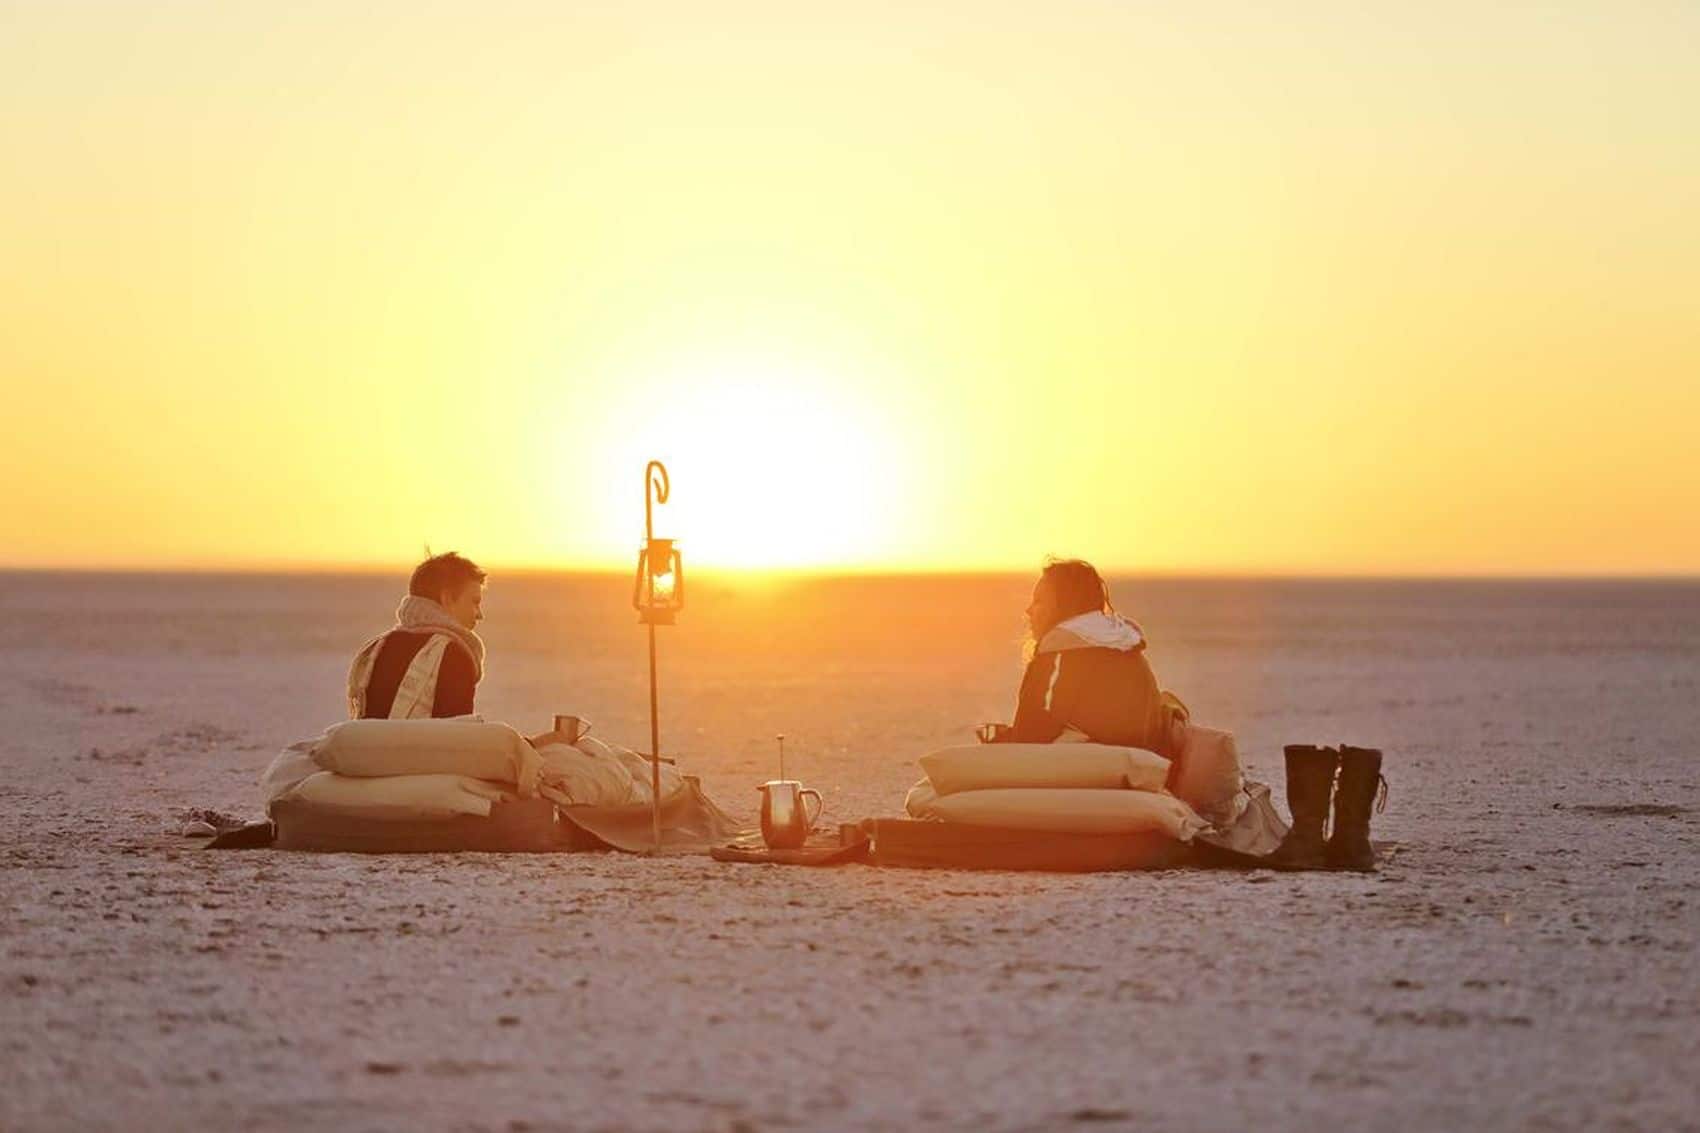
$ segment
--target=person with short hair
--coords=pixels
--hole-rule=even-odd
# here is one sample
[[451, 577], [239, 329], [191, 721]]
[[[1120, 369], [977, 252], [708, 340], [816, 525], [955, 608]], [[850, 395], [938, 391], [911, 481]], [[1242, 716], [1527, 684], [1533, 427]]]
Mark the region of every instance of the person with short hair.
[[1145, 653], [1147, 641], [1139, 625], [1114, 611], [1106, 581], [1092, 565], [1080, 559], [1049, 560], [1036, 583], [1026, 614], [1030, 630], [1026, 650], [1028, 661], [1021, 685], [1013, 725], [995, 730], [993, 742], [1050, 743], [1070, 733], [1092, 742], [1141, 748], [1169, 756], [1172, 709], [1167, 705]]
[[484, 673], [485, 647], [474, 628], [482, 618], [481, 604], [487, 573], [456, 552], [427, 557], [412, 573], [408, 594], [396, 611], [396, 625], [365, 644], [353, 660], [348, 679], [350, 717], [399, 719], [456, 717], [473, 714], [476, 688]]

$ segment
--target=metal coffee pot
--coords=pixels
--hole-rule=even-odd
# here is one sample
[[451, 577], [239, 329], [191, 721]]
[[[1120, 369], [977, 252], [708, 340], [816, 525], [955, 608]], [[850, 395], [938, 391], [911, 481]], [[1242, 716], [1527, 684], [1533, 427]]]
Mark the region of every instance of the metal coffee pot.
[[[799, 781], [780, 779], [766, 782], [758, 788], [762, 793], [760, 816], [762, 836], [768, 847], [775, 849], [789, 849], [802, 847], [825, 807], [819, 791], [803, 787]], [[813, 813], [809, 815], [805, 800], [811, 795], [815, 804]]]

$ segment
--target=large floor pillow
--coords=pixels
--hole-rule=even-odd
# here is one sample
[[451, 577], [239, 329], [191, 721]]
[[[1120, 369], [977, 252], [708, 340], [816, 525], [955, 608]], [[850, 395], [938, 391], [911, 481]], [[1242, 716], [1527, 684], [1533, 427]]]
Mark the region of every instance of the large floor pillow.
[[1230, 732], [1189, 724], [1185, 726], [1182, 746], [1175, 762], [1175, 776], [1168, 789], [1217, 826], [1225, 826], [1236, 820], [1248, 801], [1243, 793], [1244, 782], [1234, 736]]
[[349, 853], [461, 853], [472, 852], [527, 853], [606, 849], [606, 844], [570, 823], [557, 821], [555, 805], [541, 798], [494, 801], [488, 816], [463, 814], [418, 819], [386, 818], [381, 821], [352, 817], [289, 798], [274, 804], [270, 810], [276, 833], [275, 847], [280, 850]]
[[922, 757], [918, 762], [939, 796], [946, 796], [966, 791], [996, 789], [1054, 788], [1162, 790], [1171, 764], [1160, 755], [1137, 748], [1088, 743], [1010, 744], [967, 745], [943, 749]]
[[939, 798], [924, 807], [918, 816], [966, 824], [1024, 830], [1090, 834], [1126, 834], [1157, 831], [1184, 843], [1209, 825], [1182, 801], [1170, 795], [1151, 791], [1054, 788], [1050, 789], [999, 789], [964, 791]]
[[293, 801], [320, 812], [369, 821], [433, 819], [461, 815], [488, 816], [494, 802], [513, 796], [502, 784], [451, 774], [398, 775], [383, 777], [352, 777], [326, 771], [309, 776], [272, 805]]
[[507, 724], [448, 719], [390, 720], [384, 718], [345, 721], [328, 729], [312, 748], [313, 761], [326, 771], [357, 778], [423, 775], [448, 775], [513, 784], [521, 796], [535, 795], [541, 758], [521, 734]]

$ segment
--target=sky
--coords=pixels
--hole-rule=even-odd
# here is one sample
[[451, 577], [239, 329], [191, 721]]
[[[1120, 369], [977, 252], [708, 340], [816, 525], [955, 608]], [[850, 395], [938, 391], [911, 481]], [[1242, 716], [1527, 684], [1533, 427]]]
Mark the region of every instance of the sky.
[[109, 3], [0, 0], [0, 566], [269, 568], [400, 564], [452, 548], [494, 567], [624, 568], [641, 540], [644, 462], [665, 460], [674, 488], [656, 523], [697, 567], [857, 570], [1031, 569], [1047, 554], [1081, 555], [1117, 571], [1364, 574], [1700, 573], [1700, 7], [1691, 4], [811, 3]]

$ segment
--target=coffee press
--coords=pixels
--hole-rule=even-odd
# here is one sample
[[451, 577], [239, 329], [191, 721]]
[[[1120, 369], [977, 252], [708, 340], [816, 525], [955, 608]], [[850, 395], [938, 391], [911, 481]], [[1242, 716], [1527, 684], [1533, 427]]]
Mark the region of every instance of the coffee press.
[[[771, 849], [794, 849], [803, 845], [824, 809], [824, 803], [819, 792], [802, 786], [799, 781], [786, 779], [784, 767], [784, 734], [776, 736], [779, 748], [779, 777], [758, 787], [762, 794], [760, 821], [763, 840]], [[805, 798], [813, 796], [815, 804], [814, 813], [808, 814]]]

